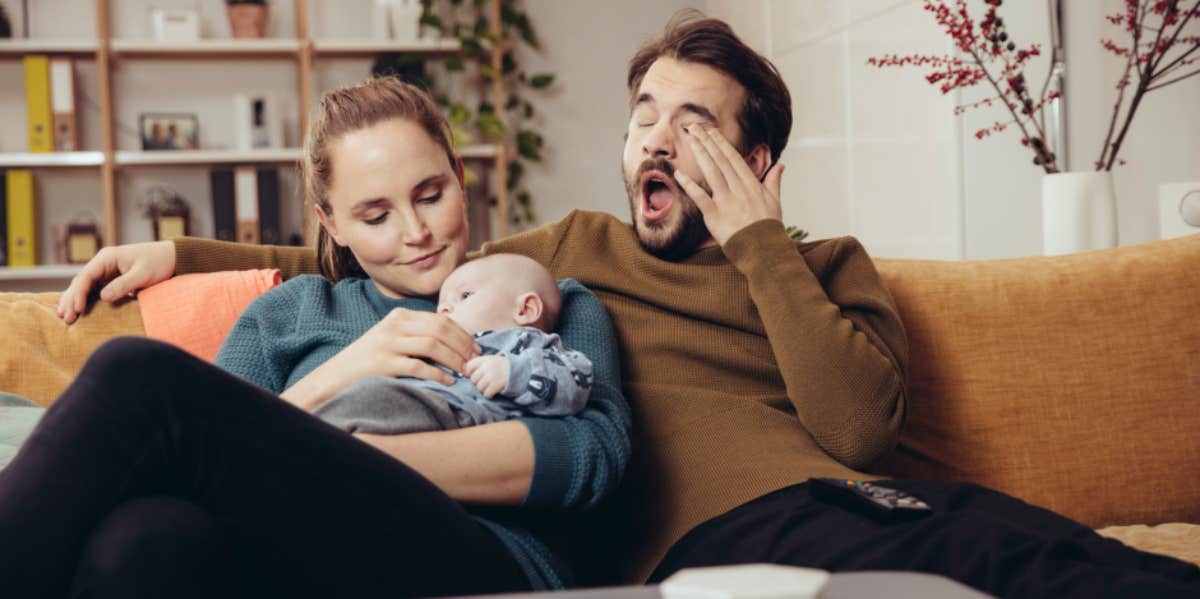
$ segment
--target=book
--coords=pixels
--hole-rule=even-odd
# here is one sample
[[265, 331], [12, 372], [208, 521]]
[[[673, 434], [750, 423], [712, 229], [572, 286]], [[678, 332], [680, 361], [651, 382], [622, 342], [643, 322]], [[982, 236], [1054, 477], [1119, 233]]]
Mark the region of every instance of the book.
[[214, 231], [214, 238], [223, 241], [237, 241], [237, 225], [235, 208], [234, 175], [232, 169], [224, 169], [214, 169], [210, 171], [210, 177]]
[[8, 264], [15, 267], [26, 267], [36, 265], [36, 218], [33, 175], [30, 170], [9, 170], [6, 175]]
[[6, 175], [4, 171], [0, 171], [0, 267], [7, 266], [8, 262], [7, 253], [7, 194]]
[[259, 168], [257, 172], [257, 188], [260, 243], [271, 245], [283, 245], [284, 241], [280, 223], [280, 212], [278, 170], [273, 168]]
[[260, 240], [259, 221], [259, 209], [257, 174], [256, 169], [250, 166], [237, 166], [234, 170], [234, 183], [235, 209], [237, 225], [237, 241], [241, 243], [258, 244]]
[[53, 146], [56, 151], [74, 151], [79, 149], [75, 106], [74, 63], [70, 57], [55, 57], [50, 60], [50, 76], [53, 135]]
[[25, 55], [24, 60], [24, 70], [26, 90], [27, 122], [29, 145], [29, 152], [52, 152], [54, 148], [52, 126], [50, 68], [50, 59], [44, 55]]

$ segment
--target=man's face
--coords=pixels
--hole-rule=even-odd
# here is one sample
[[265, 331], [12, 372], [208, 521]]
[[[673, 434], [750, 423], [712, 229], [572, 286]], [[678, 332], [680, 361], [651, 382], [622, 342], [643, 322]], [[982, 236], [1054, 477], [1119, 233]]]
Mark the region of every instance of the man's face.
[[662, 57], [652, 63], [635, 94], [622, 160], [623, 174], [630, 203], [631, 218], [640, 242], [647, 251], [668, 259], [682, 258], [713, 242], [698, 208], [674, 179], [674, 170], [681, 170], [712, 194], [684, 137], [684, 128], [699, 124], [715, 127], [736, 147], [744, 145], [737, 117], [745, 99], [745, 89], [732, 78], [708, 66]]

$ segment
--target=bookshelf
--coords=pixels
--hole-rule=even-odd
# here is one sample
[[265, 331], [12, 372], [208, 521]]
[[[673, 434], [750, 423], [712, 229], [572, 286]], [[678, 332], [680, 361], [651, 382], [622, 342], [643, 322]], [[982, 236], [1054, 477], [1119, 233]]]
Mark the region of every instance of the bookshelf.
[[[0, 153], [0, 169], [17, 168], [49, 169], [48, 177], [61, 170], [99, 169], [101, 237], [106, 246], [126, 242], [122, 232], [123, 213], [132, 209], [121, 201], [121, 172], [133, 169], [182, 169], [226, 165], [298, 166], [303, 149], [295, 147], [246, 151], [213, 149], [160, 151], [117, 150], [117, 104], [123, 99], [114, 96], [114, 74], [123, 62], [176, 62], [186, 69], [189, 62], [252, 61], [288, 62], [295, 65], [297, 85], [292, 91], [274, 89], [277, 94], [295, 95], [295, 120], [301, 140], [305, 135], [316, 99], [324, 91], [313, 84], [320, 61], [370, 58], [387, 51], [443, 56], [462, 52], [457, 39], [422, 40], [416, 43], [373, 39], [340, 37], [316, 38], [309, 33], [309, 0], [293, 0], [294, 31], [275, 33], [281, 37], [261, 39], [204, 39], [193, 42], [172, 43], [114, 36], [111, 20], [117, 0], [95, 0], [95, 39], [22, 39], [0, 40], [0, 61], [19, 61], [29, 54], [65, 56], [95, 64], [95, 85], [87, 90], [95, 99], [99, 123], [99, 150], [43, 153], [16, 152]], [[512, 149], [500, 144], [478, 144], [458, 148], [463, 158], [489, 168], [491, 194], [496, 198], [496, 211], [503, 215], [509, 211], [505, 178]], [[0, 267], [0, 281], [69, 279], [79, 268], [68, 265], [46, 265], [29, 268]], [[500, 67], [503, 53], [511, 44], [502, 43], [470, 59]], [[486, 0], [494, 37], [500, 39], [501, 0]], [[501, 82], [495, 82], [480, 94], [497, 107], [507, 99]], [[310, 211], [302, 210], [304, 234], [308, 239], [314, 230]], [[508, 218], [495, 218], [495, 236], [507, 236]]]

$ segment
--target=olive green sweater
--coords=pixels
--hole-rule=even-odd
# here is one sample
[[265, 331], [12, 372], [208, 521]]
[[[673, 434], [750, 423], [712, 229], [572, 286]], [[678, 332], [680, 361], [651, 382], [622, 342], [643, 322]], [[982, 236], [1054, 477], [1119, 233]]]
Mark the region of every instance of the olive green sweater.
[[[894, 447], [905, 415], [904, 380], [907, 364], [907, 339], [893, 301], [860, 243], [849, 237], [796, 244], [778, 221], [761, 220], [736, 233], [723, 247], [706, 248], [679, 262], [664, 261], [642, 250], [631, 226], [603, 213], [574, 211], [562, 220], [482, 247], [481, 253], [511, 252], [527, 255], [545, 264], [557, 278], [574, 278], [592, 290], [610, 313], [619, 344], [624, 393], [633, 410], [634, 448], [621, 498], [630, 535], [618, 554], [625, 582], [642, 582], [673, 543], [693, 527], [750, 500], [814, 476], [854, 477]], [[313, 251], [301, 248], [266, 248], [184, 238], [176, 241], [178, 273], [278, 266], [286, 277], [317, 270]]]

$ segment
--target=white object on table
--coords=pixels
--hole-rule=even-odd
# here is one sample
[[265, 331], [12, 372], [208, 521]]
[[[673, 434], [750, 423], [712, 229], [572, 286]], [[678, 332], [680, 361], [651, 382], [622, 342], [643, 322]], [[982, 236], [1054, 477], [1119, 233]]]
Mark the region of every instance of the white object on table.
[[825, 570], [768, 564], [747, 564], [741, 565], [683, 569], [664, 580], [659, 589], [663, 599], [816, 599], [829, 582], [830, 574]]

